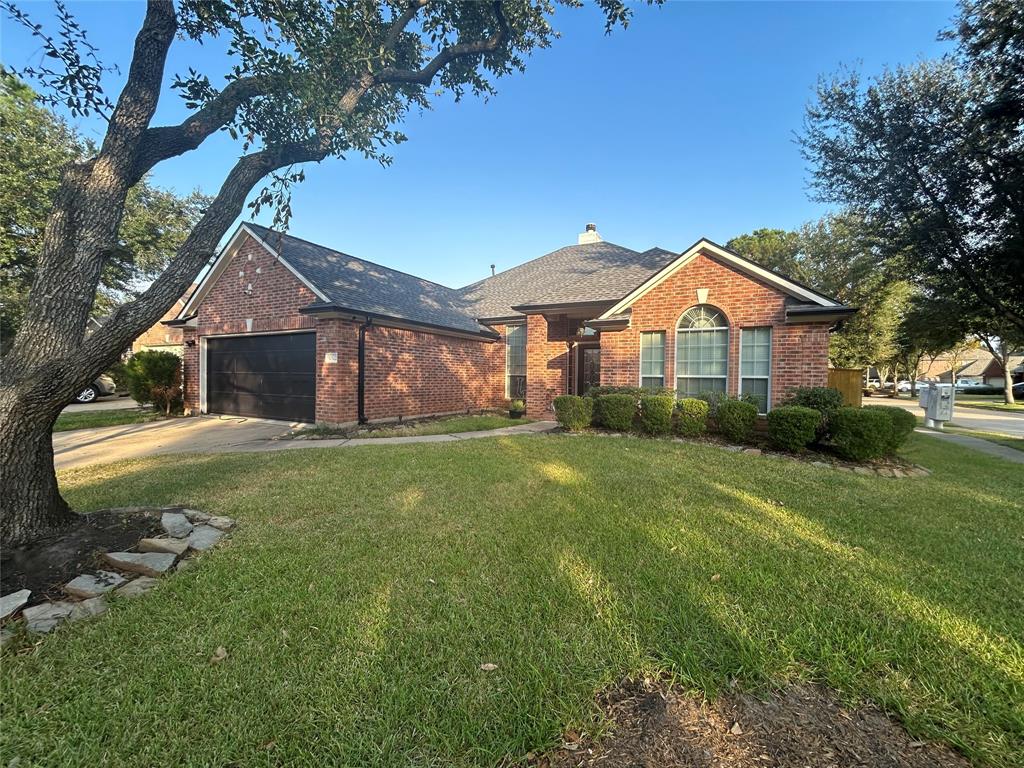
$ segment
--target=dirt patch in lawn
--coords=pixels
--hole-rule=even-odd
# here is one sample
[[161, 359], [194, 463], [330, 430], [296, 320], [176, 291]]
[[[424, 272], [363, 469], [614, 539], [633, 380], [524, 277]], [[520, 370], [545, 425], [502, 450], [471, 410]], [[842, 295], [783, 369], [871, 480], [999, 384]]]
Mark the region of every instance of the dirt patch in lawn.
[[915, 740], [902, 726], [877, 709], [867, 707], [851, 710], [843, 707], [831, 692], [818, 686], [800, 685], [763, 699], [747, 694], [729, 694], [711, 703], [674, 691], [622, 688], [602, 702], [611, 722], [611, 733], [596, 743], [567, 734], [564, 748], [532, 760], [530, 764], [554, 768], [590, 766], [605, 768], [660, 768], [670, 766], [710, 768], [968, 768], [969, 762], [947, 746]]
[[95, 571], [99, 565], [98, 555], [103, 552], [122, 551], [134, 548], [142, 538], [161, 532], [158, 510], [104, 510], [81, 515], [72, 527], [47, 537], [25, 548], [5, 548], [0, 556], [0, 593], [5, 595], [21, 589], [31, 589], [30, 605], [41, 602], [48, 597], [57, 598], [61, 596], [61, 586], [83, 572]]

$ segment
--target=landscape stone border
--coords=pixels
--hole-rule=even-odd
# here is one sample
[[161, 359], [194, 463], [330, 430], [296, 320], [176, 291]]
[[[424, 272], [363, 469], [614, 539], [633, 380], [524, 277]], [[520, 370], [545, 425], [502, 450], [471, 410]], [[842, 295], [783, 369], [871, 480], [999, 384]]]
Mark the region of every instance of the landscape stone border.
[[[926, 468], [916, 464], [908, 465], [893, 462], [879, 463], [859, 463], [845, 462], [837, 458], [816, 452], [811, 452], [804, 456], [767, 450], [747, 445], [741, 445], [717, 442], [710, 440], [695, 440], [672, 436], [671, 442], [716, 448], [730, 452], [781, 459], [812, 466], [846, 472], [864, 476], [873, 476], [891, 478], [927, 477], [932, 473]], [[628, 433], [592, 429], [579, 432], [571, 432], [564, 430], [557, 430], [552, 433], [572, 437], [584, 435], [642, 440], [660, 440], [668, 442], [668, 438], [649, 437]]]
[[23, 589], [0, 598], [0, 647], [5, 646], [15, 635], [15, 623], [19, 618], [26, 631], [37, 634], [49, 633], [64, 623], [102, 615], [108, 610], [107, 596], [112, 594], [124, 598], [133, 598], [144, 594], [157, 585], [160, 578], [173, 570], [184, 570], [192, 566], [191, 556], [196, 552], [208, 551], [218, 544], [237, 524], [232, 518], [211, 515], [197, 510], [179, 507], [127, 507], [109, 510], [126, 514], [159, 514], [163, 535], [141, 539], [135, 551], [105, 552], [101, 556], [106, 568], [80, 574], [61, 587], [68, 599], [49, 601], [26, 607], [32, 592]]

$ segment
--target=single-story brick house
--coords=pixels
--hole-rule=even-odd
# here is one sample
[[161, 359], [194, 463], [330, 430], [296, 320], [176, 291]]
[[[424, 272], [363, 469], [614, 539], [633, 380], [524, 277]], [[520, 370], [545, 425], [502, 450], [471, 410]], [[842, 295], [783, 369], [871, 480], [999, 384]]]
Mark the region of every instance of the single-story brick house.
[[674, 386], [680, 397], [710, 390], [755, 394], [765, 412], [792, 387], [827, 383], [829, 329], [855, 310], [703, 238], [682, 253], [655, 248], [639, 252], [603, 241], [592, 224], [569, 246], [456, 290], [253, 224], [241, 225], [170, 326], [183, 329], [186, 408], [192, 413], [224, 413], [333, 424], [346, 424], [462, 412], [500, 406], [508, 397], [525, 399], [530, 417], [549, 417], [553, 398], [564, 393], [583, 394], [591, 385]]

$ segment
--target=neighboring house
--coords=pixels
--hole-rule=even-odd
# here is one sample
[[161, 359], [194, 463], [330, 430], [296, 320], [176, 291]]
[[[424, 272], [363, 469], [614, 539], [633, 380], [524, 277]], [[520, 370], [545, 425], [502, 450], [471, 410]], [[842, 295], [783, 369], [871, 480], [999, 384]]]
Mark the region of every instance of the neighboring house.
[[826, 384], [829, 329], [855, 310], [704, 239], [681, 253], [656, 248], [640, 252], [602, 241], [592, 224], [573, 244], [461, 289], [453, 289], [253, 224], [241, 225], [177, 317], [165, 325], [183, 329], [186, 407], [192, 412], [224, 413], [340, 424], [462, 412], [499, 406], [508, 397], [524, 397], [530, 417], [548, 417], [556, 395], [584, 392], [594, 384], [675, 388], [680, 397], [712, 390], [755, 395], [764, 411], [784, 398], [791, 387]]
[[166, 321], [172, 320], [179, 316], [196, 286], [192, 286], [186, 294], [177, 300], [172, 308], [166, 312], [158, 322], [148, 329], [133, 342], [131, 349], [133, 354], [146, 350], [166, 351], [183, 356], [183, 328], [172, 325], [168, 325]]
[[[999, 361], [987, 350], [979, 348], [967, 352], [957, 360], [955, 377], [957, 381], [963, 380], [985, 386], [999, 388], [1004, 385], [1005, 374]], [[933, 362], [923, 364], [919, 379], [931, 381], [949, 382], [953, 380], [952, 361], [945, 355], [940, 355]], [[1009, 367], [1013, 381], [1019, 380], [1016, 369], [1024, 362], [1024, 356], [1011, 355]]]

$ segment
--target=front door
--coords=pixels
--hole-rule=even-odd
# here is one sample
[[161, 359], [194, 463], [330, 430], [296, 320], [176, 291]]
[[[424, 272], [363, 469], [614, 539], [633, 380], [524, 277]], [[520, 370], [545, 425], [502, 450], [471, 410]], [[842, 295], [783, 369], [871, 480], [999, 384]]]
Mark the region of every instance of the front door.
[[600, 385], [600, 348], [596, 346], [581, 346], [579, 351], [576, 392], [580, 395], [585, 395], [590, 388]]

